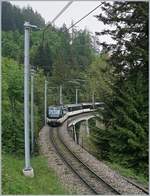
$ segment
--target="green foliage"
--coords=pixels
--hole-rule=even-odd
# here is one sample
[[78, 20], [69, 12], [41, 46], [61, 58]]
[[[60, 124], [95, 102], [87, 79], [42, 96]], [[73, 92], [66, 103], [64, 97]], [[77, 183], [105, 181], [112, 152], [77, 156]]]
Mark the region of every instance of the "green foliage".
[[110, 60], [110, 62], [115, 68], [115, 72], [122, 76], [123, 72], [125, 77], [127, 75], [133, 70], [136, 71], [140, 70], [144, 72], [147, 79], [148, 75], [148, 22], [149, 19], [148, 14], [148, 2], [114, 2], [113, 4], [104, 2], [102, 8], [103, 12], [96, 17], [105, 24], [112, 25], [114, 30], [108, 29], [103, 31], [98, 34], [103, 35], [110, 35], [115, 42], [111, 44], [102, 43], [102, 44], [106, 51], [111, 51], [112, 53]]
[[[100, 111], [101, 116], [100, 120], [106, 125], [102, 128], [95, 128], [92, 133], [92, 139], [97, 146], [99, 152], [101, 157], [114, 162], [118, 162], [128, 168], [133, 168], [146, 176], [148, 168], [148, 2], [113, 2], [115, 3], [104, 2], [102, 7], [103, 13], [95, 17], [100, 20], [105, 24], [113, 25], [113, 29], [104, 30], [100, 35], [110, 35], [115, 42], [111, 44], [102, 43], [103, 47], [103, 52], [99, 55], [94, 54], [90, 33], [86, 31], [79, 31], [73, 29], [72, 39], [65, 25], [60, 29], [50, 26], [44, 33], [40, 31], [31, 32], [30, 52], [31, 60], [31, 64], [38, 69], [35, 76], [35, 108], [36, 140], [38, 135], [38, 129], [42, 126], [44, 117], [44, 81], [46, 76], [49, 83], [48, 99], [48, 105], [59, 104], [59, 85], [63, 86], [63, 103], [75, 103], [75, 88], [79, 88], [79, 102], [91, 101], [92, 92], [94, 92], [96, 101], [105, 101], [105, 109]], [[23, 63], [23, 35], [21, 34], [23, 29], [22, 18], [33, 18], [33, 23], [38, 25], [37, 21], [39, 18], [39, 22], [43, 27], [44, 25], [39, 15], [34, 13], [31, 8], [21, 10], [5, 2], [2, 7], [8, 14], [7, 16], [3, 10], [2, 23], [4, 31], [2, 35], [2, 52], [3, 56], [8, 58], [3, 59], [3, 114], [2, 118], [3, 124], [3, 130], [2, 134], [3, 140], [2, 144], [5, 151], [20, 154], [23, 152], [23, 74], [22, 66], [9, 58], [12, 58], [18, 62]], [[21, 17], [16, 19], [16, 23], [13, 22], [17, 15]], [[9, 19], [8, 23], [3, 23]], [[104, 54], [109, 51], [112, 53]], [[13, 16], [10, 18], [9, 13]], [[57, 87], [51, 89], [49, 87]]]
[[89, 65], [84, 76], [87, 81], [87, 87], [86, 85], [87, 95], [89, 91], [90, 92], [92, 93], [92, 91], [93, 91], [95, 95], [95, 101], [105, 101], [106, 97], [111, 96], [112, 94], [112, 90], [110, 84], [112, 85], [113, 84], [115, 79], [114, 78], [112, 74], [113, 70], [112, 66], [107, 62], [108, 58], [109, 57], [105, 54], [101, 54], [96, 56], [95, 55], [95, 59], [93, 59], [92, 63]]
[[49, 75], [47, 74], [51, 75], [52, 67], [52, 58], [51, 51], [48, 45], [48, 43], [44, 43], [46, 44], [41, 45], [40, 44], [36, 50], [35, 55], [32, 59], [33, 59], [33, 65], [37, 66], [44, 70], [45, 74], [45, 75]]
[[[35, 112], [37, 113], [35, 113], [37, 117], [37, 121], [36, 119], [35, 124], [37, 126], [37, 130], [40, 130], [38, 129], [42, 128], [44, 121], [44, 87], [45, 77], [43, 71], [44, 70], [40, 70], [36, 71], [36, 72], [34, 76], [34, 96], [35, 108]], [[38, 131], [37, 133], [37, 138], [38, 136]]]
[[[51, 27], [47, 29], [43, 38], [43, 31], [30, 32], [31, 39], [30, 44], [30, 64], [36, 69], [34, 91], [35, 103], [34, 107], [35, 115], [35, 142], [37, 145], [37, 139], [39, 130], [42, 126], [44, 121], [44, 82], [45, 78], [44, 75], [47, 76], [47, 80], [49, 81], [48, 90], [48, 105], [59, 104], [59, 85], [63, 84], [63, 99], [64, 103], [75, 103], [75, 87], [80, 87], [80, 82], [76, 83], [69, 83], [69, 80], [78, 78], [82, 78], [83, 68], [79, 62], [74, 59], [79, 59], [82, 55], [82, 59], [86, 59], [83, 64], [85, 68], [91, 60], [92, 50], [90, 37], [88, 33], [84, 31], [76, 32], [76, 36], [71, 45], [70, 42], [70, 36], [64, 24], [62, 28], [58, 29]], [[3, 96], [3, 116], [3, 141], [2, 145], [4, 151], [11, 153], [22, 154], [24, 150], [24, 128], [23, 121], [24, 123], [23, 114], [23, 68], [24, 44], [24, 36], [19, 32], [20, 30], [17, 25], [16, 31], [2, 31], [2, 54], [4, 58], [3, 61]], [[82, 54], [77, 53], [73, 54], [77, 46], [84, 48]], [[80, 45], [81, 37], [85, 41], [81, 41], [81, 47]], [[49, 87], [56, 87], [56, 89], [50, 89]]]
[[[3, 80], [2, 81], [2, 111], [3, 109], [2, 118], [2, 139], [3, 137], [2, 144], [2, 149], [6, 152], [16, 154], [23, 154], [24, 150], [24, 115], [23, 88], [24, 90], [23, 83], [23, 66], [18, 64], [18, 63], [11, 59], [5, 58], [3, 58], [2, 65]], [[41, 114], [44, 114], [43, 107], [44, 109], [43, 102], [44, 93], [43, 90], [44, 80], [44, 76], [43, 72], [39, 70], [35, 76], [35, 86], [34, 90], [35, 96], [34, 104], [35, 128], [35, 142], [37, 145], [37, 136], [41, 126], [42, 128], [43, 120], [43, 115]]]
[[84, 30], [85, 31], [79, 31], [74, 33], [74, 38], [72, 44], [72, 54], [74, 57], [74, 62], [73, 62], [75, 66], [76, 64], [83, 70], [85, 70], [88, 64], [89, 65], [91, 63], [93, 58], [92, 45], [91, 37], [88, 31]]
[[67, 192], [61, 185], [58, 179], [58, 178], [52, 170], [48, 169], [48, 166], [46, 161], [44, 157], [38, 156], [32, 159], [32, 163], [34, 170], [35, 174], [34, 178], [28, 178], [24, 176], [22, 170], [24, 166], [23, 160], [9, 155], [5, 154], [3, 155], [2, 164], [2, 194], [14, 194], [12, 195], [21, 194], [26, 194], [35, 195], [39, 194], [41, 195], [50, 194], [48, 195], [57, 194], [67, 194]]
[[2, 55], [3, 57], [7, 57], [12, 58], [21, 63], [23, 62], [23, 36], [16, 30], [17, 31], [2, 32]]
[[[84, 101], [84, 92], [85, 87], [82, 82], [78, 82], [78, 86], [76, 83], [70, 83], [67, 81], [74, 79], [82, 79], [87, 66], [91, 63], [94, 55], [90, 33], [85, 30], [83, 31], [78, 31], [74, 29], [74, 35], [71, 44], [71, 37], [65, 25], [63, 25], [62, 28], [58, 29], [52, 26], [47, 29], [43, 35], [42, 31], [30, 32], [31, 39], [30, 44], [30, 64], [36, 68], [43, 69], [45, 75], [48, 79], [51, 86], [55, 86], [59, 87], [61, 83], [63, 86], [63, 97], [64, 103], [75, 103], [75, 88], [82, 88], [79, 92], [79, 101]], [[17, 31], [7, 31], [11, 29], [8, 22], [8, 28], [3, 28], [2, 39], [2, 53], [3, 57], [7, 57], [12, 58], [23, 65], [24, 43], [23, 36], [18, 26], [16, 26]], [[55, 91], [56, 96], [55, 100], [51, 95], [49, 103], [54, 104], [59, 103], [58, 96], [58, 92]], [[11, 7], [12, 10], [15, 9], [14, 13], [17, 12], [18, 8], [16, 10], [10, 3], [5, 2], [2, 9], [5, 10], [5, 7]], [[27, 10], [24, 9], [19, 11], [25, 13], [26, 17], [31, 14], [32, 10], [28, 7]]]
[[2, 3], [2, 30], [5, 31], [14, 31], [18, 30], [19, 32], [23, 32], [24, 30], [24, 22], [27, 21], [28, 21], [33, 24], [38, 26], [39, 27], [43, 27], [45, 26], [45, 22], [44, 20], [39, 13], [32, 11], [34, 10], [30, 7], [25, 8], [21, 9], [18, 7], [11, 5], [11, 3], [4, 1]]
[[[82, 86], [82, 82], [75, 82], [76, 79], [83, 79], [81, 74], [84, 74], [85, 70], [88, 66], [91, 61], [93, 57], [91, 42], [88, 32], [84, 31], [76, 32], [76, 37], [72, 40], [72, 44], [70, 44], [70, 36], [65, 26], [64, 26], [60, 29], [54, 29], [51, 27], [45, 34], [45, 39], [48, 40], [47, 43], [52, 52], [52, 56], [51, 54], [53, 64], [51, 69], [52, 71], [46, 73], [51, 76], [48, 78], [50, 83], [52, 87], [59, 87], [60, 84], [63, 85], [63, 102], [66, 103], [74, 103], [75, 101], [75, 88], [81, 88], [81, 92], [83, 92]], [[77, 49], [77, 45], [82, 48], [82, 53], [78, 53]], [[84, 59], [81, 67], [81, 62], [77, 61], [81, 58]], [[87, 41], [81, 42], [80, 41], [81, 37], [83, 37], [81, 38]], [[35, 52], [35, 59], [37, 55]], [[70, 81], [75, 81], [71, 83]], [[87, 54], [89, 53], [90, 55]], [[80, 94], [82, 97], [81, 93]]]
[[17, 64], [15, 61], [5, 58], [4, 57], [2, 64], [3, 81], [2, 82], [2, 111], [3, 109], [2, 118], [2, 123], [3, 127], [2, 132], [2, 139], [3, 137], [2, 143], [3, 149], [8, 152], [13, 153], [22, 153], [24, 148], [23, 139], [23, 76], [23, 71], [22, 66]]
[[97, 145], [101, 152], [101, 157], [116, 163], [123, 165], [127, 168], [133, 168], [138, 173], [148, 176], [148, 30], [148, 2], [116, 2], [112, 3], [103, 3], [103, 13], [96, 17], [105, 24], [115, 25], [113, 29], [105, 30], [99, 34], [102, 35], [109, 35], [116, 41], [112, 44], [103, 44], [105, 51], [112, 51], [108, 61], [112, 68], [112, 72], [113, 78], [108, 83], [111, 90], [111, 94], [106, 91], [105, 100], [105, 110], [101, 111], [103, 118], [99, 120], [105, 124], [105, 128], [101, 129], [96, 128], [93, 132], [93, 139]]
[[140, 169], [145, 175], [148, 174], [148, 97], [142, 95], [145, 95], [144, 82], [142, 74], [138, 72], [136, 79], [134, 79], [134, 83], [131, 81], [126, 82], [124, 88], [125, 92], [119, 91], [121, 90], [116, 91], [116, 96], [114, 97], [113, 104], [117, 106], [112, 110], [113, 117], [112, 115], [112, 126], [108, 128], [112, 134], [111, 141], [109, 141], [110, 147], [110, 156], [113, 161], [114, 154], [122, 160], [119, 161], [123, 162], [129, 167], [135, 167]]

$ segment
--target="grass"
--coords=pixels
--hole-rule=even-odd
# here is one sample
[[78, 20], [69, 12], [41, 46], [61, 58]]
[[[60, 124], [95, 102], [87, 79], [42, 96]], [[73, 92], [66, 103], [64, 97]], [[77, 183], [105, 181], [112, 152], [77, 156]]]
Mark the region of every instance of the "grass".
[[48, 165], [47, 164], [46, 159], [41, 156], [36, 157], [31, 160], [32, 164], [32, 166], [34, 169], [34, 174], [35, 174], [34, 178], [25, 177], [23, 174], [22, 170], [24, 166], [24, 160], [16, 158], [16, 157], [9, 155], [6, 154], [2, 156], [2, 194], [33, 194], [31, 195], [38, 194], [42, 195], [45, 194], [68, 194], [66, 190], [62, 186], [58, 178], [52, 170], [48, 169]]

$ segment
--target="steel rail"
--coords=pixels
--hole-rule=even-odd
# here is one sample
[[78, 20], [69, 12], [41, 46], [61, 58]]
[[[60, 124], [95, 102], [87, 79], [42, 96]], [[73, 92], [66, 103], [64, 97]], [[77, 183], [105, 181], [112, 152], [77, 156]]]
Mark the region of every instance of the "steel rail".
[[[124, 179], [129, 183], [133, 185], [144, 192], [144, 193], [149, 194], [149, 190], [141, 186], [135, 182], [133, 182], [133, 181], [128, 179], [128, 178], [123, 176], [123, 180]], [[92, 155], [92, 153], [87, 149], [83, 146], [79, 144], [78, 145], [80, 146], [87, 152]], [[98, 160], [96, 157], [95, 158]]]
[[123, 177], [127, 182], [133, 185], [144, 192], [144, 193], [149, 194], [149, 191], [145, 188], [139, 185], [131, 180], [130, 180], [125, 177]]
[[80, 180], [82, 180], [87, 187], [91, 189], [90, 190], [95, 194], [98, 195], [97, 190], [96, 192], [94, 188], [93, 190], [93, 186], [92, 188], [83, 177], [78, 173], [66, 159], [62, 152], [60, 152], [59, 148], [57, 146], [53, 135], [53, 131], [49, 131], [49, 136], [52, 144], [56, 151], [56, 152], [60, 157], [65, 164], [78, 176]]
[[79, 162], [93, 174], [98, 180], [103, 182], [104, 183], [118, 195], [120, 195], [122, 194], [118, 191], [105, 181], [98, 175], [86, 164], [71, 150], [70, 149], [62, 139], [59, 133], [59, 132], [58, 130], [58, 135], [59, 139], [61, 142], [67, 149], [75, 158]]
[[[112, 189], [110, 190], [116, 193], [114, 194], [120, 195], [120, 193], [116, 190], [103, 180], [94, 172], [86, 165], [71, 151], [61, 139], [59, 133], [58, 129], [57, 131], [57, 138], [69, 153], [70, 154], [72, 155], [74, 159], [79, 163], [77, 164], [81, 164], [83, 168], [84, 167], [87, 172], [88, 170], [88, 174], [92, 174], [97, 181], [98, 179], [98, 182], [103, 183], [110, 189]], [[94, 189], [80, 173], [79, 175], [79, 172], [69, 163], [65, 157], [65, 155], [61, 152], [60, 152], [59, 148], [58, 148], [55, 140], [51, 134], [51, 139], [53, 140], [52, 142], [60, 157], [61, 156], [63, 160], [68, 166], [69, 164], [69, 166], [79, 177], [90, 189], [91, 190], [96, 194], [100, 194], [99, 193], [96, 189], [95, 191], [95, 186]], [[50, 131], [53, 132], [53, 131], [54, 130]]]
[[[129, 183], [136, 187], [140, 190], [144, 192], [142, 193], [145, 193], [149, 195], [149, 190], [141, 186], [135, 182], [134, 182], [131, 180], [130, 180], [127, 178], [123, 176], [124, 180], [125, 180]], [[90, 150], [85, 149], [87, 148], [81, 147], [90, 154], [92, 153], [88, 151]], [[77, 156], [78, 160], [79, 158], [79, 157], [68, 148], [68, 150], [69, 150], [76, 156]], [[67, 145], [63, 142], [65, 141], [61, 141], [65, 144], [63, 145], [66, 145], [67, 148]], [[88, 167], [87, 164], [86, 166]], [[106, 183], [105, 180], [104, 182]], [[60, 137], [60, 139], [61, 139], [61, 138]], [[81, 145], [80, 144], [80, 146], [81, 146]]]
[[[70, 150], [70, 154], [71, 152], [73, 156], [79, 161], [83, 164], [86, 166], [84, 167], [86, 167], [90, 170], [91, 170], [91, 172], [99, 178], [102, 180], [100, 181], [102, 181], [110, 187], [116, 192], [118, 193], [116, 194], [122, 194], [120, 193], [109, 184], [106, 182], [92, 170], [91, 169], [90, 167], [89, 169], [89, 166], [82, 162], [78, 156], [73, 152], [72, 152], [61, 138], [59, 134], [58, 135], [59, 139], [64, 146], [66, 147], [69, 152]], [[139, 185], [134, 182], [133, 182], [125, 177], [123, 177], [126, 181], [139, 189], [139, 190], [143, 191], [143, 193], [149, 194], [149, 191], [145, 188]], [[74, 167], [72, 170], [76, 173], [76, 171], [74, 171]], [[86, 148], [85, 150], [88, 152], [88, 151]], [[61, 156], [60, 153], [59, 155]], [[64, 162], [66, 162], [65, 160]]]

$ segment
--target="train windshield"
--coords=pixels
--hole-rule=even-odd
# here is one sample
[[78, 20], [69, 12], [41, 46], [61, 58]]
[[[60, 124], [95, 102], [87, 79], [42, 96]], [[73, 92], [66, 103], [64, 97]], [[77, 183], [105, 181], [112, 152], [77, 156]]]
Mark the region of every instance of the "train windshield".
[[53, 117], [51, 118], [55, 117], [53, 118], [57, 117], [56, 118], [60, 116], [61, 112], [61, 108], [59, 107], [49, 107], [48, 109], [48, 113], [49, 117]]

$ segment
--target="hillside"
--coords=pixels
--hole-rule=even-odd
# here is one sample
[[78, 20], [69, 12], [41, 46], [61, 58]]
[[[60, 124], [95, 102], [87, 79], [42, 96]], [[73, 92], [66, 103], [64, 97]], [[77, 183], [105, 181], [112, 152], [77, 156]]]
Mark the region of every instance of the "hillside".
[[23, 32], [24, 28], [23, 26], [24, 22], [25, 21], [29, 21], [29, 22], [34, 24], [38, 26], [39, 27], [44, 27], [45, 25], [45, 21], [39, 13], [32, 11], [34, 10], [30, 7], [25, 8], [21, 9], [19, 7], [15, 6], [8, 2], [4, 1], [3, 3], [2, 1], [2, 30], [5, 31], [11, 31], [19, 30], [19, 32]]

